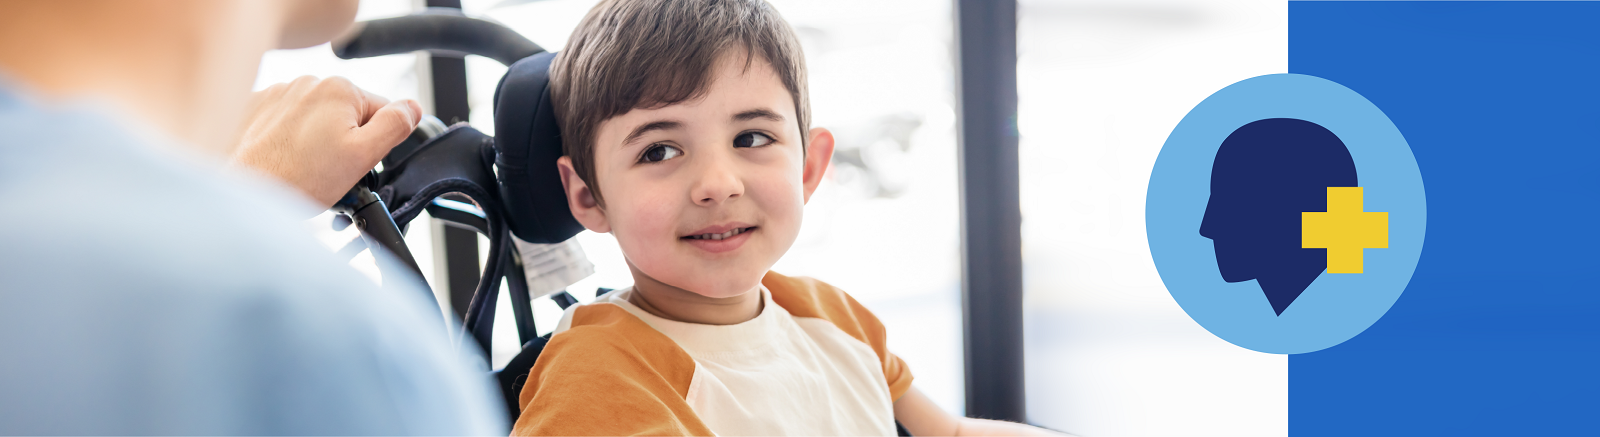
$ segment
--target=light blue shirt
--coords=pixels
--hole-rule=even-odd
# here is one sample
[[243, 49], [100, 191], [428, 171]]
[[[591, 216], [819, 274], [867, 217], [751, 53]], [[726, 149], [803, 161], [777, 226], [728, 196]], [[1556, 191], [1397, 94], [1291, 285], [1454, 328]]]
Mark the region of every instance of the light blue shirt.
[[184, 154], [157, 137], [84, 104], [54, 107], [42, 104], [0, 82], [0, 434], [500, 434], [506, 434], [506, 415], [487, 374], [450, 344], [437, 312], [430, 316], [419, 291], [378, 288], [315, 241], [302, 224], [309, 206], [285, 187], [253, 176], [226, 173], [220, 164]]

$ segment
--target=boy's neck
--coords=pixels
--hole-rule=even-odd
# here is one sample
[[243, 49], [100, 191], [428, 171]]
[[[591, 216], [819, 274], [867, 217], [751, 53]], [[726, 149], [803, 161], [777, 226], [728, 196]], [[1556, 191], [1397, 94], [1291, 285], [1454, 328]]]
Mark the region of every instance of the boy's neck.
[[641, 272], [629, 262], [629, 268], [636, 282], [628, 302], [653, 315], [666, 319], [680, 322], [711, 325], [730, 325], [742, 323], [756, 318], [764, 308], [759, 286], [743, 294], [725, 298], [709, 297], [660, 282]]

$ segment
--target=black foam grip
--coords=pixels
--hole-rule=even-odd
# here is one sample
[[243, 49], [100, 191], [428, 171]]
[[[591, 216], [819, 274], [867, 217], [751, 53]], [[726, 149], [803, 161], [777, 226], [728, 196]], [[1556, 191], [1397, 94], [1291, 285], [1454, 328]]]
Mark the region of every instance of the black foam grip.
[[333, 48], [335, 54], [343, 60], [406, 53], [421, 50], [477, 55], [487, 57], [508, 65], [533, 54], [543, 52], [543, 48], [505, 26], [493, 22], [466, 17], [456, 13], [431, 10], [417, 14], [374, 20], [358, 23], [352, 34], [335, 41]]

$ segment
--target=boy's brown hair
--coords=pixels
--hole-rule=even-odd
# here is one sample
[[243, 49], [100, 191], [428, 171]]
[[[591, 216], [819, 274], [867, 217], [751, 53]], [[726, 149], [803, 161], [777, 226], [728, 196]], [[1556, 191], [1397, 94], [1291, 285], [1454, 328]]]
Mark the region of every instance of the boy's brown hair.
[[559, 123], [565, 155], [569, 156], [579, 177], [586, 183], [598, 202], [602, 199], [594, 177], [593, 150], [598, 128], [605, 121], [638, 108], [656, 108], [695, 99], [704, 94], [712, 79], [712, 69], [721, 54], [744, 52], [746, 69], [757, 59], [768, 62], [794, 101], [803, 146], [809, 130], [809, 110], [803, 54], [795, 33], [774, 8], [763, 0], [605, 0], [593, 8], [576, 28], [562, 53], [553, 61], [550, 73], [551, 96]]

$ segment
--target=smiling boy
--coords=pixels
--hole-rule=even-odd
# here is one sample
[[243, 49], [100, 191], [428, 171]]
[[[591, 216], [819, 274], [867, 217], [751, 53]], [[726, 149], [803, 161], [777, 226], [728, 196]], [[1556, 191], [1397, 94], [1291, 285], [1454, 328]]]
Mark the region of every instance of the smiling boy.
[[725, 435], [893, 435], [896, 419], [914, 434], [1040, 433], [1040, 429], [1010, 423], [961, 418], [943, 412], [912, 386], [912, 376], [902, 360], [886, 350], [885, 329], [872, 313], [839, 289], [809, 278], [792, 278], [768, 271], [797, 239], [804, 206], [821, 181], [835, 145], [827, 129], [810, 127], [803, 54], [791, 28], [762, 0], [619, 0], [603, 2], [587, 15], [551, 68], [552, 94], [566, 148], [559, 165], [572, 213], [589, 230], [614, 234], [624, 254], [636, 285], [568, 309], [519, 396], [521, 409], [514, 435], [720, 434]]

